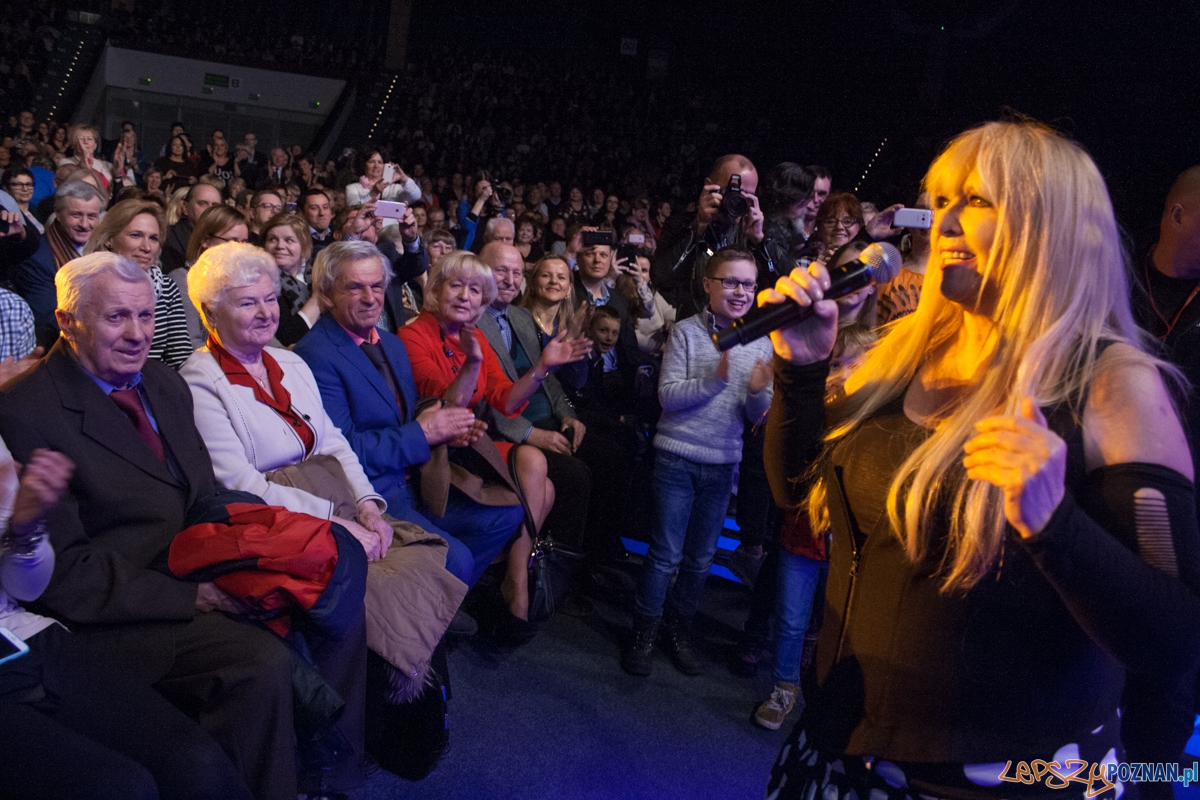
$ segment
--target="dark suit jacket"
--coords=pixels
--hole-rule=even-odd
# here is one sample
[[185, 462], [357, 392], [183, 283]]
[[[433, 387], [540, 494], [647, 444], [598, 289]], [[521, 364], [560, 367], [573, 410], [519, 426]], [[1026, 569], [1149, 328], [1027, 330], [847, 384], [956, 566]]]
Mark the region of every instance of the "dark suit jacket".
[[[510, 323], [517, 340], [531, 361], [536, 363], [542, 352], [534, 320], [526, 309], [509, 305], [507, 310]], [[522, 415], [511, 419], [498, 412], [487, 403], [483, 401], [481, 417], [487, 422], [490, 431], [497, 433], [510, 441], [522, 442], [532, 423]], [[490, 312], [484, 312], [477, 326], [486, 336], [510, 380], [517, 381], [519, 377], [498, 325]], [[556, 420], [560, 426], [563, 420], [576, 417], [575, 411], [556, 377], [552, 373], [543, 382], [539, 391], [544, 391], [550, 403]]]
[[419, 399], [406, 350], [398, 337], [391, 333], [379, 332], [383, 350], [404, 396], [405, 408], [403, 414], [383, 379], [368, 358], [330, 314], [325, 314], [295, 346], [294, 352], [303, 358], [314, 374], [326, 413], [343, 432], [375, 489], [388, 502], [388, 513], [403, 520], [413, 508], [405, 486], [408, 468], [429, 461], [431, 454], [424, 432], [413, 416]]
[[180, 221], [169, 227], [161, 252], [162, 271], [167, 274], [174, 270], [186, 267], [186, 253], [188, 242], [194, 227], [192, 221], [183, 217]]
[[37, 606], [64, 622], [83, 624], [189, 621], [195, 613], [196, 585], [165, 575], [165, 554], [176, 534], [183, 528], [186, 511], [197, 497], [210, 495], [216, 490], [210, 456], [194, 425], [192, 395], [183, 379], [173, 369], [149, 359], [142, 370], [143, 384], [160, 431], [184, 478], [176, 479], [139, 436], [129, 419], [78, 365], [62, 339], [34, 369], [0, 389], [0, 433], [17, 460], [26, 461], [34, 448], [45, 447], [64, 453], [76, 464], [66, 498], [47, 517], [47, 528], [57, 556], [54, 577]]
[[405, 321], [403, 302], [403, 285], [428, 271], [429, 265], [428, 255], [423, 243], [419, 241], [418, 251], [409, 252], [403, 244], [387, 241], [378, 243], [377, 247], [392, 266], [393, 276], [387, 287], [384, 301], [388, 316], [393, 326], [397, 328], [403, 325]]
[[35, 252], [21, 263], [14, 276], [14, 289], [29, 305], [33, 313], [38, 344], [47, 347], [54, 342], [58, 334], [58, 327], [54, 312], [57, 306], [57, 298], [54, 280], [58, 269], [47, 236], [42, 236]]

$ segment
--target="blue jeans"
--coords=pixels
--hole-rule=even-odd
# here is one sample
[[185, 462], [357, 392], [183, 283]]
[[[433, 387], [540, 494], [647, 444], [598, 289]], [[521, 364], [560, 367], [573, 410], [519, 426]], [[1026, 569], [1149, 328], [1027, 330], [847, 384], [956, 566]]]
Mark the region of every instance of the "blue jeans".
[[773, 672], [775, 682], [799, 684], [800, 660], [805, 636], [812, 611], [814, 594], [824, 562], [816, 561], [781, 550], [778, 574], [779, 580], [776, 596], [776, 642]]
[[[660, 450], [656, 454], [653, 482], [656, 510], [652, 537], [635, 596], [636, 611], [644, 618], [661, 619], [665, 605], [673, 619], [685, 625], [690, 623], [700, 603], [708, 571], [713, 561], [732, 490], [736, 464], [703, 464]], [[678, 577], [668, 599], [668, 586], [678, 568]]]
[[440, 517], [422, 515], [414, 507], [418, 498], [413, 497], [410, 489], [407, 507], [393, 511], [390, 503], [389, 513], [444, 538], [448, 544], [445, 568], [469, 586], [475, 584], [500, 551], [513, 537], [524, 520], [522, 506], [486, 506], [472, 500], [456, 488], [451, 486], [445, 515]]

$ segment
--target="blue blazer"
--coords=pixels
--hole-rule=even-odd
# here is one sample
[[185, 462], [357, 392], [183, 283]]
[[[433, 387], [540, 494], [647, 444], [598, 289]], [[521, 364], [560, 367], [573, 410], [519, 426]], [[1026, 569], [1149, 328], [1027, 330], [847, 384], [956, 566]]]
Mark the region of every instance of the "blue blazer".
[[315, 377], [326, 413], [342, 431], [375, 489], [388, 502], [388, 513], [405, 520], [414, 509], [406, 485], [407, 469], [428, 461], [431, 455], [423, 430], [415, 420], [415, 410], [419, 399], [406, 350], [400, 340], [392, 333], [379, 331], [384, 353], [401, 389], [406, 407], [403, 414], [382, 377], [371, 362], [334, 318], [326, 312], [293, 349], [308, 365]]

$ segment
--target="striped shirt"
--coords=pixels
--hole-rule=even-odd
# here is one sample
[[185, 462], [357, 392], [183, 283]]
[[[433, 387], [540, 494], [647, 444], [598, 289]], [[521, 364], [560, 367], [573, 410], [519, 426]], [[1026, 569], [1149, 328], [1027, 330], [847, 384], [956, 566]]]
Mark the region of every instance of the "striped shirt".
[[176, 282], [164, 274], [157, 264], [150, 269], [149, 274], [153, 282], [155, 291], [155, 333], [148, 356], [160, 361], [177, 370], [191, 355], [193, 351], [188, 331], [182, 296]]
[[19, 359], [31, 353], [36, 345], [36, 341], [32, 311], [26, 301], [11, 291], [0, 289], [0, 359], [14, 358]]

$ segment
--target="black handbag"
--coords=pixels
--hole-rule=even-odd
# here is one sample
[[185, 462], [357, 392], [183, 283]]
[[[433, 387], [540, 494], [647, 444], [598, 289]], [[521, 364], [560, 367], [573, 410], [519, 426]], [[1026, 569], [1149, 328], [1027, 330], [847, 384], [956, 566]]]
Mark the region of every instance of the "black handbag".
[[566, 596], [571, 586], [583, 567], [584, 555], [545, 536], [537, 529], [516, 469], [516, 457], [517, 447], [512, 447], [508, 455], [508, 465], [515, 491], [523, 508], [527, 530], [535, 532], [529, 567], [529, 620], [539, 622], [550, 618]]

